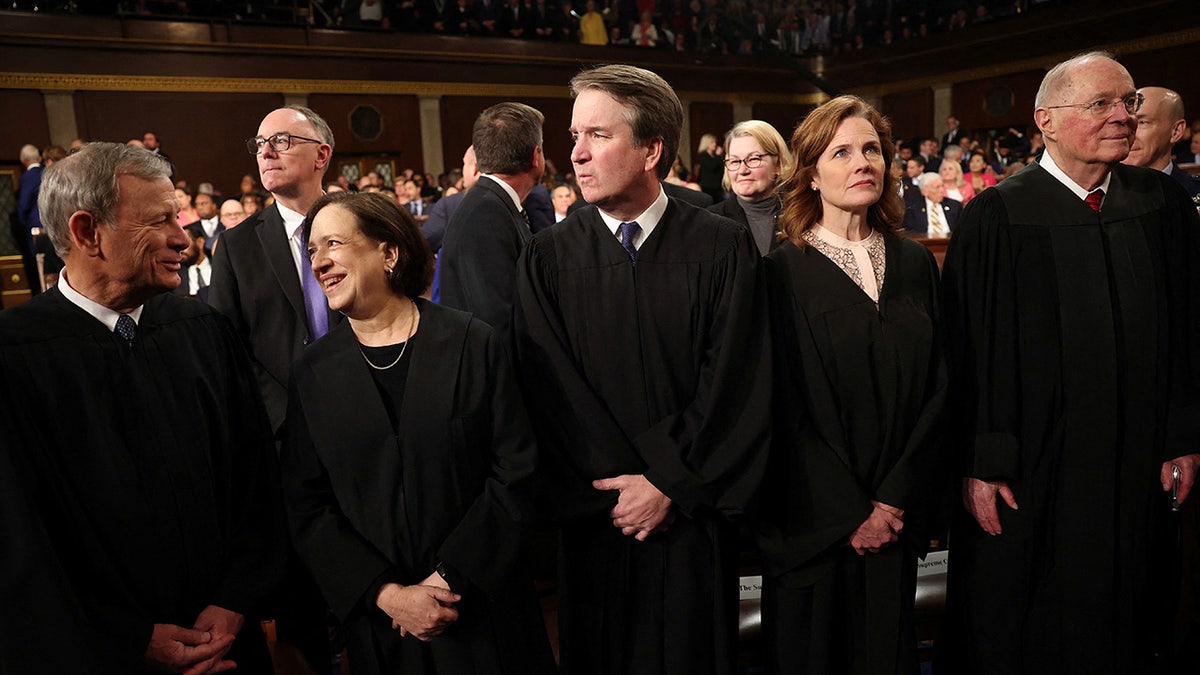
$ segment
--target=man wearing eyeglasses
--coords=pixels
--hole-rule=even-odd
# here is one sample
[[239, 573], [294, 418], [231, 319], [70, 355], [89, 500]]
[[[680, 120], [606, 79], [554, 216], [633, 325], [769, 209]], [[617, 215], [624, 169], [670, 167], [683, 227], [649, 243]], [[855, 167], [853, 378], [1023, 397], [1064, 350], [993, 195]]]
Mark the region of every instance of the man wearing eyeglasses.
[[961, 448], [962, 508], [954, 517], [946, 634], [938, 646], [952, 672], [987, 674], [1087, 673], [1093, 675], [1191, 671], [1170, 660], [1177, 595], [1178, 521], [1171, 504], [1187, 499], [1200, 459], [1200, 322], [1195, 301], [1199, 224], [1194, 206], [1166, 173], [1119, 164], [1130, 151], [1142, 98], [1125, 68], [1106, 54], [1093, 51], [1051, 68], [1036, 95], [1034, 118], [1047, 146], [1040, 161], [970, 201], [949, 245], [943, 280], [955, 402], [951, 446]]
[[[254, 138], [246, 140], [247, 151], [257, 159], [261, 185], [274, 195], [274, 205], [259, 211], [223, 234], [213, 253], [211, 286], [208, 293], [209, 303], [230, 318], [250, 348], [256, 374], [273, 431], [277, 437], [286, 413], [290, 367], [309, 344], [323, 335], [341, 316], [330, 312], [323, 294], [313, 276], [305, 250], [302, 227], [308, 208], [323, 195], [322, 179], [331, 159], [335, 138], [327, 123], [315, 112], [302, 106], [289, 106], [272, 111], [263, 119]], [[312, 581], [296, 581], [300, 573], [293, 569], [283, 598], [298, 605], [280, 610], [279, 639], [300, 647], [317, 672], [326, 671], [329, 661], [321, 611]]]

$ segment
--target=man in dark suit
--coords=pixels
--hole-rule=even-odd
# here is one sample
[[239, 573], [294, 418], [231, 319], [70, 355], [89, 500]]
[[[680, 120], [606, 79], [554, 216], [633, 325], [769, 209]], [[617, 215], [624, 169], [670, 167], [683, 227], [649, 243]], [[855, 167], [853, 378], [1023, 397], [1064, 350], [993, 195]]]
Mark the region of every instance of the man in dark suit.
[[[286, 413], [291, 365], [310, 343], [322, 336], [341, 316], [331, 313], [311, 270], [305, 247], [303, 223], [306, 212], [323, 194], [322, 179], [332, 155], [334, 140], [328, 124], [312, 110], [297, 105], [271, 111], [260, 124], [256, 137], [246, 142], [250, 151], [256, 155], [262, 186], [274, 195], [275, 203], [222, 234], [214, 255], [209, 303], [229, 317], [248, 346], [273, 431], [278, 434]], [[279, 610], [279, 640], [298, 647], [318, 672], [325, 672], [330, 662], [324, 618], [315, 587], [296, 567], [290, 570], [283, 599], [292, 605]]]
[[952, 145], [956, 145], [964, 133], [960, 130], [960, 125], [958, 119], [952, 115], [947, 118], [947, 132], [941, 138], [940, 142], [943, 149]]
[[1177, 92], [1160, 87], [1144, 87], [1138, 90], [1145, 100], [1136, 115], [1138, 126], [1130, 151], [1123, 163], [1159, 170], [1169, 175], [1182, 185], [1191, 197], [1195, 198], [1200, 192], [1200, 181], [1183, 170], [1172, 160], [1171, 151], [1175, 143], [1183, 138], [1188, 128], [1182, 99]]
[[206, 254], [206, 241], [204, 236], [189, 228], [184, 228], [189, 240], [189, 246], [181, 252], [181, 262], [182, 266], [179, 272], [181, 283], [172, 291], [177, 295], [192, 297], [207, 303], [211, 284], [211, 260]]
[[505, 102], [485, 109], [475, 121], [472, 138], [480, 177], [456, 210], [444, 237], [440, 266], [440, 299], [442, 304], [474, 314], [497, 330], [499, 335], [506, 335], [512, 303], [517, 259], [531, 235], [529, 224], [521, 204], [540, 179], [544, 168], [542, 113], [524, 104]]
[[33, 243], [32, 228], [41, 228], [37, 204], [41, 180], [42, 168], [40, 162], [40, 153], [34, 145], [26, 145], [21, 148], [19, 158], [25, 169], [19, 180], [18, 201], [18, 217], [21, 224], [23, 234], [28, 238], [24, 248], [29, 255], [35, 254]]
[[948, 237], [957, 224], [963, 208], [959, 201], [945, 198], [943, 182], [938, 173], [926, 173], [920, 177], [919, 192], [911, 191], [905, 195], [906, 209], [903, 222], [905, 230], [931, 237]]
[[213, 244], [220, 233], [224, 231], [225, 227], [220, 220], [217, 200], [210, 194], [200, 193], [194, 198], [194, 207], [199, 217], [197, 221], [188, 225], [187, 229], [191, 230], [194, 236], [203, 236], [206, 242], [205, 247], [205, 253], [211, 257]]

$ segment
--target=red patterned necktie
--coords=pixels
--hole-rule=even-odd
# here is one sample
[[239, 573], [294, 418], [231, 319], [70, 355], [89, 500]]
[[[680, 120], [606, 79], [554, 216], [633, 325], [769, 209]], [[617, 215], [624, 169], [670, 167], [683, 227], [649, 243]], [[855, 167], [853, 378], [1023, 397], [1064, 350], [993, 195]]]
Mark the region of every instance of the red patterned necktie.
[[1087, 195], [1084, 201], [1093, 211], [1099, 212], [1104, 195], [1104, 191], [1101, 189], [1097, 189]]

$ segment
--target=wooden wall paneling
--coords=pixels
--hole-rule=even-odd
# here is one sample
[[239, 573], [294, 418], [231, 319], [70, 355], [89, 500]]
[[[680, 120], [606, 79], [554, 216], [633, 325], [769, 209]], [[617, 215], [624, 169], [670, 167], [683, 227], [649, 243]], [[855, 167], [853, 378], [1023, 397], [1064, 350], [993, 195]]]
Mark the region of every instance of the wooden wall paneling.
[[145, 132], [155, 132], [163, 150], [173, 161], [176, 180], [186, 180], [192, 188], [202, 182], [211, 182], [217, 191], [227, 196], [238, 194], [241, 176], [247, 173], [257, 176], [257, 162], [246, 150], [244, 140], [254, 136], [263, 117], [272, 110], [283, 105], [283, 96], [270, 94], [143, 92], [109, 92], [84, 91], [75, 93], [76, 117], [81, 137], [90, 141], [98, 140], [120, 142], [142, 138]]
[[[1000, 77], [989, 78], [955, 84], [952, 93], [952, 111], [960, 120], [961, 128], [969, 132], [991, 129], [1003, 132], [1012, 127], [1024, 133], [1034, 132], [1033, 112], [1036, 93], [1045, 74], [1044, 70], [1033, 70]], [[938, 135], [945, 133], [943, 120], [939, 120]]]
[[725, 135], [734, 123], [732, 104], [723, 102], [710, 102], [692, 101], [688, 108], [691, 137], [682, 141], [688, 147], [681, 147], [679, 153], [685, 160], [690, 168], [694, 170], [696, 165], [700, 140], [704, 134], [714, 134], [722, 145]]
[[755, 103], [753, 107], [754, 118], [768, 122], [778, 130], [786, 142], [790, 142], [793, 131], [815, 107], [810, 105], [766, 103]]
[[558, 98], [530, 97], [511, 97], [446, 96], [441, 99], [441, 116], [443, 152], [447, 171], [461, 166], [461, 158], [466, 148], [470, 146], [474, 121], [482, 111], [494, 104], [509, 100], [520, 102], [538, 109], [545, 117], [543, 129], [545, 157], [553, 162], [559, 173], [565, 174], [571, 171], [570, 156], [572, 148], [569, 132], [573, 100], [568, 97]]
[[[412, 95], [374, 96], [343, 94], [314, 94], [308, 97], [309, 106], [329, 123], [335, 139], [334, 164], [326, 174], [326, 182], [333, 182], [338, 174], [336, 165], [342, 157], [362, 160], [364, 171], [371, 171], [377, 163], [393, 164], [397, 173], [406, 168], [419, 169], [424, 168], [424, 154], [422, 148], [418, 98]], [[378, 112], [377, 137], [359, 136], [352, 128], [351, 114], [359, 115], [359, 131], [371, 132], [370, 126], [362, 123]]]
[[18, 164], [20, 148], [26, 144], [33, 144], [41, 150], [50, 145], [50, 134], [43, 97], [40, 92], [28, 90], [0, 90], [0, 157]]
[[1123, 63], [1130, 72], [1136, 86], [1159, 86], [1174, 90], [1182, 97], [1185, 107], [1185, 115], [1189, 121], [1200, 119], [1200, 80], [1191, 73], [1196, 54], [1196, 44], [1187, 46], [1180, 46], [1128, 55], [1118, 55], [1118, 59]]
[[885, 95], [882, 100], [882, 112], [891, 120], [894, 140], [913, 139], [932, 136], [936, 133], [932, 125], [933, 93], [929, 88]]

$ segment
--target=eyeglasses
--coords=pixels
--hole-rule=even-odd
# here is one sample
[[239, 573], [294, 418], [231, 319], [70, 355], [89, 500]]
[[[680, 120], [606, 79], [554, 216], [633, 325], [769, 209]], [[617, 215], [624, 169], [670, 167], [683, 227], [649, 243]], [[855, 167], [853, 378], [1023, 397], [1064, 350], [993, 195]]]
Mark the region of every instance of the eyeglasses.
[[1054, 106], [1046, 106], [1046, 109], [1069, 108], [1076, 108], [1090, 112], [1094, 117], [1107, 117], [1115, 108], [1117, 104], [1122, 104], [1129, 115], [1133, 115], [1138, 112], [1144, 103], [1144, 96], [1139, 93], [1108, 100], [1097, 100], [1090, 103], [1070, 104]]
[[743, 164], [749, 169], [754, 169], [759, 167], [767, 157], [775, 157], [774, 153], [764, 153], [762, 154], [752, 155], [742, 159], [727, 159], [723, 162], [727, 170], [732, 172], [740, 170]]
[[270, 146], [272, 151], [278, 153], [288, 151], [294, 142], [324, 143], [320, 140], [304, 137], [287, 133], [278, 133], [266, 138], [260, 137], [251, 138], [246, 140], [246, 147], [249, 153], [253, 155], [257, 155], [262, 153], [264, 146]]

